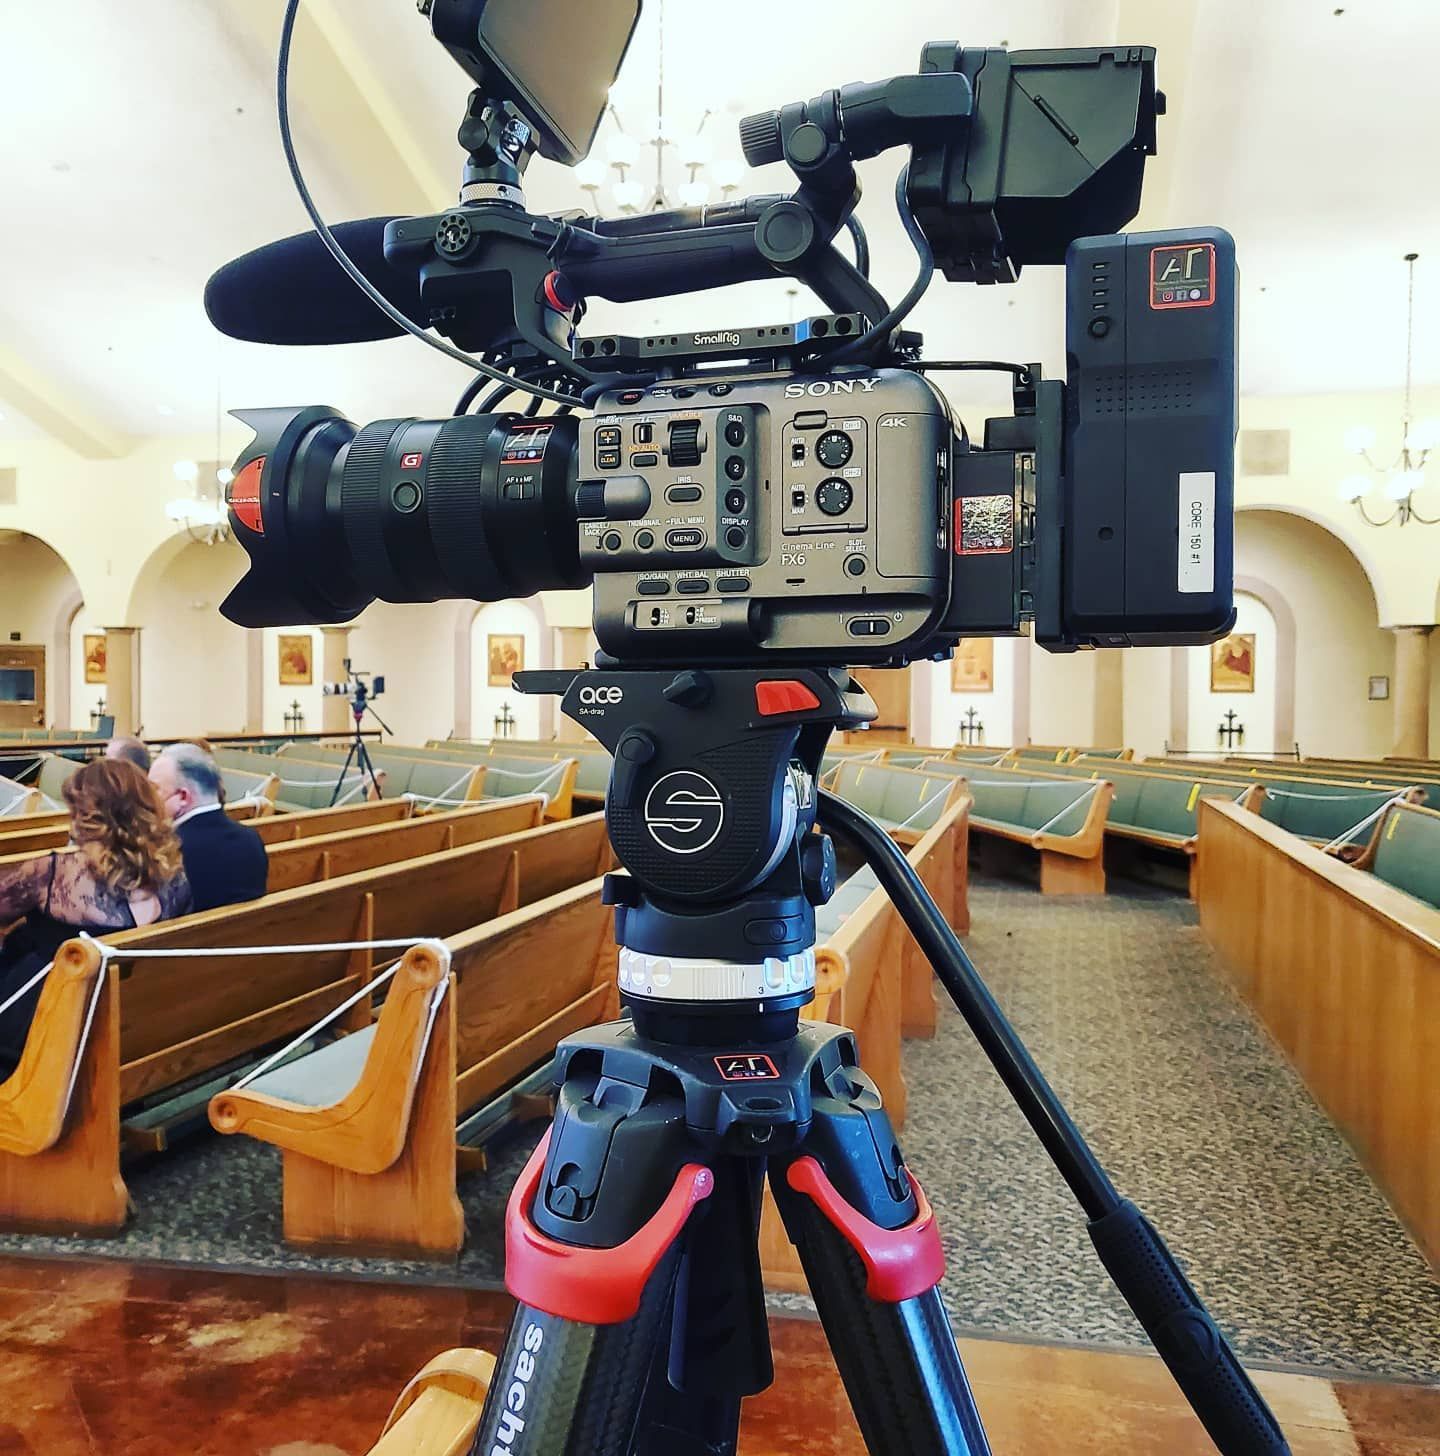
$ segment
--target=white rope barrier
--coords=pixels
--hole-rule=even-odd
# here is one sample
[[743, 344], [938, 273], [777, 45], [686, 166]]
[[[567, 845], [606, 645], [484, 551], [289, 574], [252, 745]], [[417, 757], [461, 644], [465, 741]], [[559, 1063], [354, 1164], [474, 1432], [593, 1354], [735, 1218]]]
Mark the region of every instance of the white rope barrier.
[[1322, 846], [1322, 852], [1332, 852], [1345, 844], [1378, 819], [1393, 805], [1404, 801], [1410, 790], [1406, 789], [1398, 792], [1388, 799], [1371, 813], [1330, 841]]
[[[201, 956], [237, 957], [367, 949], [408, 949], [422, 945], [430, 947], [442, 961], [442, 986], [450, 968], [450, 949], [444, 942], [430, 937], [238, 947], [190, 948], [176, 949], [115, 947], [83, 931], [79, 938], [95, 946], [102, 958], [101, 975], [111, 960], [172, 959]], [[363, 986], [319, 1021], [263, 1061], [233, 1085], [232, 1090], [237, 1090], [264, 1073], [391, 978], [403, 962], [398, 960]], [[0, 1014], [16, 999], [48, 973], [54, 962], [44, 968], [0, 1008]], [[439, 1002], [438, 994], [431, 1008], [431, 1025]]]
[[934, 804], [950, 793], [953, 788], [953, 782], [943, 784], [916, 807], [909, 816], [898, 824], [897, 828], [909, 828], [914, 826], [914, 822]]
[[1070, 804], [1065, 806], [1042, 825], [1033, 832], [1040, 835], [1046, 832], [1059, 820], [1066, 814], [1088, 800], [1100, 786], [1103, 780], [1092, 780], [1085, 792], [1076, 797]]
[[1314, 801], [1327, 801], [1344, 802], [1358, 800], [1372, 800], [1378, 795], [1392, 792], [1386, 789], [1376, 789], [1341, 795], [1313, 794], [1296, 791], [1278, 789], [1266, 786], [1266, 792], [1275, 797]]
[[[0, 818], [8, 817], [30, 798], [32, 790], [16, 785], [20, 792], [0, 806]], [[13, 781], [0, 781], [0, 787], [4, 783]]]

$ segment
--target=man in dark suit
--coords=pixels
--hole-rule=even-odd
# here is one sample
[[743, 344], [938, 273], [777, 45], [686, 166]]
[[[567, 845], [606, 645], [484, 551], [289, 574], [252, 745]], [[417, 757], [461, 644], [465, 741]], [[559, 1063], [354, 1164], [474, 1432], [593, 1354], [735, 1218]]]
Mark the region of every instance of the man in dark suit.
[[149, 774], [175, 826], [196, 911], [258, 898], [267, 890], [268, 858], [264, 843], [253, 828], [226, 815], [223, 805], [223, 779], [212, 757], [195, 744], [181, 743], [166, 748], [155, 758]]

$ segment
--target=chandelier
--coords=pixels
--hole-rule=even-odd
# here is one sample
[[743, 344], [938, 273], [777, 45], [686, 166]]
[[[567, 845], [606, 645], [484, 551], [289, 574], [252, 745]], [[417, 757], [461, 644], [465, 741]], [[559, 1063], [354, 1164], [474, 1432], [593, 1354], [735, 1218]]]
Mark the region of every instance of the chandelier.
[[[215, 545], [227, 540], [230, 534], [227, 510], [224, 501], [224, 489], [233, 477], [229, 467], [211, 462], [203, 469], [196, 461], [185, 459], [174, 462], [173, 473], [179, 483], [190, 486], [190, 495], [178, 495], [167, 502], [164, 509], [167, 518], [185, 530], [192, 540], [207, 545]], [[212, 479], [214, 495], [209, 494]]]
[[222, 416], [221, 387], [217, 378], [215, 410], [215, 460], [202, 464], [190, 459], [176, 460], [172, 468], [177, 482], [190, 488], [189, 495], [177, 495], [167, 502], [164, 509], [168, 519], [183, 528], [192, 541], [210, 546], [225, 542], [230, 536], [229, 518], [225, 500], [225, 490], [233, 478], [233, 472], [222, 460], [221, 437]]
[[[1371, 427], [1357, 424], [1344, 433], [1345, 448], [1364, 460], [1374, 474], [1352, 474], [1339, 484], [1340, 499], [1354, 504], [1367, 525], [1381, 527], [1396, 522], [1402, 526], [1414, 520], [1427, 525], [1440, 524], [1440, 516], [1426, 517], [1415, 508], [1412, 497], [1426, 485], [1425, 466], [1430, 453], [1440, 442], [1440, 420], [1412, 421], [1414, 265], [1419, 255], [1413, 252], [1404, 255], [1408, 266], [1407, 337], [1404, 398], [1399, 451], [1387, 465], [1376, 461], [1369, 452], [1376, 446], [1377, 434]], [[1380, 520], [1372, 517], [1366, 507], [1365, 498], [1377, 482], [1394, 509]]]
[[[678, 206], [699, 207], [713, 200], [726, 200], [736, 192], [744, 174], [744, 163], [733, 157], [714, 158], [711, 137], [705, 130], [714, 112], [705, 108], [697, 118], [678, 119], [666, 112], [664, 62], [664, 0], [660, 0], [658, 11], [658, 64], [655, 115], [642, 118], [633, 130], [626, 127], [613, 103], [607, 106], [605, 115], [614, 126], [605, 139], [605, 161], [593, 154], [575, 168], [576, 181], [589, 194], [592, 210], [601, 213], [600, 192], [608, 180], [614, 209], [626, 214], [662, 211]], [[672, 170], [681, 178], [671, 194], [666, 175]], [[654, 149], [653, 173], [645, 152]]]

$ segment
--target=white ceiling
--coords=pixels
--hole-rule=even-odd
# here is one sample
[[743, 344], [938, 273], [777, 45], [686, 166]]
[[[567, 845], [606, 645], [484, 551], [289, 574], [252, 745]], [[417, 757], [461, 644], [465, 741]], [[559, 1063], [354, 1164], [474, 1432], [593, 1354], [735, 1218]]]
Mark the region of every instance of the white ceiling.
[[[217, 382], [226, 406], [323, 400], [359, 417], [447, 412], [465, 378], [460, 368], [410, 340], [323, 350], [267, 349], [217, 338], [200, 308], [205, 277], [226, 258], [304, 225], [281, 158], [273, 115], [273, 59], [259, 30], [236, 15], [279, 14], [278, 0], [70, 0], [62, 7], [12, 3], [0, 7], [0, 343], [109, 428], [137, 435], [214, 429]], [[1405, 250], [1418, 250], [1416, 381], [1440, 384], [1440, 197], [1433, 160], [1440, 133], [1440, 9], [1430, 0], [1363, 0], [1345, 7], [1311, 0], [1173, 0], [1173, 11], [1195, 14], [1193, 41], [1160, 52], [1159, 76], [1186, 98], [1161, 124], [1160, 147], [1172, 166], [1171, 223], [1219, 222], [1236, 234], [1242, 267], [1242, 391], [1255, 395], [1398, 387], [1403, 373]], [[922, 42], [940, 38], [1023, 47], [1151, 40], [1143, 0], [950, 0], [666, 0], [666, 108], [691, 123], [708, 107], [717, 150], [739, 156], [732, 129], [738, 116], [843, 83], [913, 70]], [[469, 82], [432, 39], [410, 0], [315, 0], [342, 17], [361, 69], [414, 141], [419, 172], [446, 179], [458, 175], [457, 127]], [[979, 289], [936, 282], [914, 316], [932, 355], [1040, 359], [1056, 371], [1063, 363], [1060, 270], [1030, 270], [1015, 287]], [[326, 96], [295, 95], [301, 160], [324, 213], [334, 219], [441, 204], [448, 198], [382, 194], [349, 137], [324, 124]], [[590, 331], [755, 323], [815, 311], [780, 280], [728, 292], [593, 310]], [[889, 199], [898, 153], [862, 168], [877, 283], [893, 298], [907, 286], [913, 263]], [[659, 5], [651, 0], [613, 97], [623, 117], [653, 112]], [[566, 170], [538, 160], [529, 172], [529, 202], [537, 211], [586, 205]], [[0, 439], [33, 434], [36, 428], [0, 396]], [[747, 177], [747, 191], [783, 190], [783, 168]], [[966, 378], [956, 397], [998, 400], [999, 391]], [[227, 423], [225, 452], [244, 437]]]

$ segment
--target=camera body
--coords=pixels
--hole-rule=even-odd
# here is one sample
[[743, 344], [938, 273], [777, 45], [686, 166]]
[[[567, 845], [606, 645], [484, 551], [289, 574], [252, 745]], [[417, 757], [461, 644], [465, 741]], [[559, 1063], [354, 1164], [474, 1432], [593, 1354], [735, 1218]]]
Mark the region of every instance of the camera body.
[[851, 368], [828, 374], [668, 383], [607, 394], [580, 428], [580, 557], [595, 579], [595, 632], [601, 648], [618, 662], [793, 655], [828, 663], [905, 659], [928, 640], [949, 599], [948, 494], [955, 433], [947, 403], [927, 379], [907, 370]]

